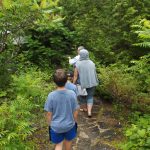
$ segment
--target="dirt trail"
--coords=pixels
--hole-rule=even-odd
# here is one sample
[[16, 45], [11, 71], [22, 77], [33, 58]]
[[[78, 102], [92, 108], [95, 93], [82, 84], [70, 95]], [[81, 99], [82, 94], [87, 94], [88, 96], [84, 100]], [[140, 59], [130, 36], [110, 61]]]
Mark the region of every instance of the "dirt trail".
[[116, 150], [115, 146], [114, 146], [117, 142], [121, 140], [122, 136], [121, 138], [122, 127], [121, 123], [117, 121], [118, 120], [114, 118], [112, 105], [111, 105], [107, 103], [102, 103], [102, 101], [98, 100], [96, 100], [96, 101], [93, 108], [93, 113], [92, 118], [88, 118], [86, 113], [85, 112], [81, 112], [79, 115], [79, 123], [78, 136], [73, 146], [73, 150]]

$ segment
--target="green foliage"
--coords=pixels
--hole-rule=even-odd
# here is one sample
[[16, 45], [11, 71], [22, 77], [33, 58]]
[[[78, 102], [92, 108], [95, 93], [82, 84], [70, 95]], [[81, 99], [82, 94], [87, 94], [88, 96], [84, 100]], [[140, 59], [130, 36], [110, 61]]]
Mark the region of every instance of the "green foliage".
[[111, 27], [112, 29], [110, 22], [112, 21], [109, 17], [110, 13], [111, 13], [112, 7], [111, 5], [105, 6], [109, 3], [106, 1], [93, 1], [87, 0], [89, 1], [85, 1], [79, 0], [81, 1], [74, 1], [76, 0], [71, 1], [67, 0], [67, 2], [62, 0], [61, 3], [63, 7], [64, 5], [64, 13], [66, 16], [66, 20], [65, 20], [67, 24], [71, 29], [76, 31], [79, 45], [84, 45], [89, 51], [93, 51], [96, 54], [97, 58], [100, 58], [99, 61], [107, 62], [109, 61], [110, 62], [114, 60], [111, 51], [111, 42], [109, 35], [111, 34], [110, 31]]
[[139, 88], [139, 84], [137, 80], [130, 74], [125, 71], [127, 68], [127, 66], [123, 65], [118, 65], [118, 67], [116, 63], [116, 65], [112, 65], [108, 67], [104, 68], [100, 68], [100, 72], [99, 77], [102, 82], [101, 85], [100, 85], [103, 90], [110, 95], [117, 101], [125, 102], [130, 103], [132, 102], [134, 95], [136, 95]]
[[32, 4], [34, 3], [30, 0], [25, 1], [21, 0], [11, 1], [13, 0], [6, 1], [8, 0], [3, 0], [2, 3], [3, 4], [0, 8], [0, 16], [1, 14], [0, 21], [0, 31], [1, 35], [0, 42], [2, 45], [0, 51], [4, 51], [6, 48], [10, 46], [10, 48], [14, 45], [16, 45], [16, 50], [11, 49], [11, 50], [14, 56], [17, 52], [18, 53], [19, 48], [23, 42], [23, 37], [25, 33], [26, 30], [30, 27], [30, 28], [33, 27], [35, 21], [39, 16], [38, 10], [34, 9]]
[[0, 5], [0, 67], [1, 65], [0, 74], [0, 85], [1, 85], [3, 89], [9, 85], [11, 80], [11, 76], [14, 64], [16, 63], [17, 64], [19, 62], [15, 62], [15, 59], [18, 53], [22, 43], [24, 42], [23, 36], [25, 35], [25, 30], [26, 32], [29, 27], [31, 28], [34, 24], [35, 19], [36, 19], [40, 16], [37, 13], [38, 10], [36, 10], [33, 8], [32, 7], [32, 1], [30, 0], [25, 1], [21, 0], [12, 1], [12, 0], [6, 1], [8, 0], [3, 0], [2, 3], [2, 5]]
[[125, 65], [121, 64], [115, 64], [105, 67], [100, 67], [99, 70], [99, 76], [101, 83], [100, 87], [99, 88], [101, 97], [102, 96], [104, 96], [108, 98], [113, 98], [116, 102], [126, 103], [126, 106], [133, 106], [129, 108], [131, 108], [134, 110], [139, 110], [145, 112], [149, 112], [150, 110], [150, 105], [149, 107], [150, 101], [150, 75], [149, 77], [150, 68], [149, 64], [150, 60], [150, 55], [146, 55], [142, 57], [141, 56], [140, 60], [132, 61], [131, 62], [130, 66]]
[[132, 57], [137, 58], [142, 55], [147, 54], [147, 51], [141, 51], [141, 47], [139, 50], [135, 50], [138, 48], [133, 46], [133, 43], [136, 43], [138, 40], [136, 35], [133, 31], [131, 26], [138, 23], [140, 19], [149, 18], [150, 4], [150, 0], [139, 1], [141, 0], [132, 0], [134, 1], [126, 0], [120, 0], [116, 1], [108, 0], [103, 1], [93, 0], [94, 1], [88, 0], [85, 1], [81, 0], [77, 0], [79, 1], [74, 0], [70, 1], [71, 0], [60, 0], [61, 4], [64, 8], [63, 14], [66, 16], [65, 20], [66, 24], [70, 27], [71, 30], [75, 30], [77, 33], [78, 42], [82, 45], [85, 45], [87, 49], [95, 53], [98, 60], [104, 64], [114, 63], [114, 61], [118, 61], [116, 59], [117, 54], [125, 51], [130, 56], [128, 61], [132, 59]]
[[27, 141], [28, 136], [32, 134], [32, 132], [36, 129], [31, 126], [32, 124], [31, 119], [33, 119], [33, 115], [31, 112], [31, 111], [34, 107], [34, 105], [35, 104], [31, 103], [30, 99], [26, 99], [24, 98], [20, 95], [12, 102], [10, 104], [4, 103], [0, 106], [0, 136], [1, 134], [0, 146], [1, 148], [6, 150], [23, 149], [31, 149], [32, 145], [31, 142]]
[[[34, 117], [33, 113], [40, 109], [43, 109], [43, 105], [48, 92], [52, 90], [54, 86], [51, 81], [52, 68], [67, 67], [68, 62], [67, 55], [72, 54], [72, 51], [76, 49], [77, 45], [84, 45], [90, 52], [90, 56], [97, 66], [100, 80], [100, 85], [98, 89], [101, 95], [114, 100], [119, 104], [123, 102], [123, 106], [128, 106], [134, 110], [145, 112], [149, 112], [150, 108], [150, 78], [149, 74], [150, 70], [150, 57], [149, 53], [150, 41], [150, 25], [149, 20], [150, 4], [150, 0], [120, 0], [116, 1], [108, 0], [103, 1], [93, 0], [71, 0], [14, 0], [3, 0], [0, 6], [0, 95], [0, 144], [0, 148], [8, 150], [23, 149], [34, 149], [34, 144], [28, 141], [34, 130]], [[149, 130], [147, 120], [149, 121], [149, 117], [145, 116], [137, 121], [127, 132], [126, 136], [129, 137], [129, 142], [125, 144], [124, 149], [136, 149], [140, 147], [142, 149], [149, 146], [148, 132]], [[100, 63], [107, 66], [100, 67]], [[42, 71], [37, 68], [41, 67]], [[45, 69], [50, 70], [45, 72]]]
[[131, 127], [127, 128], [126, 132], [125, 133], [125, 137], [126, 135], [127, 139], [126, 143], [122, 143], [121, 145], [121, 149], [126, 150], [149, 150], [150, 148], [150, 127], [149, 129], [150, 125], [150, 116], [148, 115], [144, 115], [143, 117], [139, 117], [137, 121], [132, 124]]
[[149, 107], [150, 101], [150, 75], [149, 77], [150, 67], [149, 63], [150, 61], [150, 55], [148, 55], [150, 54], [146, 55], [140, 58], [140, 60], [135, 61], [131, 61], [132, 65], [128, 70], [134, 77], [135, 78], [139, 81], [140, 86], [139, 88], [139, 92], [134, 96], [137, 98], [135, 98], [137, 102], [134, 104], [134, 108], [138, 109], [136, 110], [141, 110], [146, 112], [147, 110], [149, 113], [150, 109], [150, 105]]
[[26, 38], [26, 43], [25, 43], [23, 48], [22, 51], [28, 60], [35, 64], [39, 66], [45, 67], [49, 67], [62, 66], [67, 63], [68, 63], [67, 60], [68, 60], [66, 55], [71, 53], [71, 49], [73, 42], [72, 44], [73, 38], [73, 33], [71, 33], [66, 27], [65, 28], [61, 22], [58, 26], [57, 23], [55, 26], [49, 25], [49, 28], [47, 29], [38, 30], [36, 29], [30, 31]]
[[[29, 149], [34, 149], [34, 143], [32, 143], [29, 139], [35, 129], [34, 126], [34, 120], [36, 116], [32, 113], [35, 111], [39, 111], [41, 108], [43, 111], [43, 106], [48, 93], [50, 91], [54, 88], [54, 85], [53, 85], [47, 82], [51, 81], [51, 74], [46, 73], [41, 71], [36, 68], [29, 68], [31, 69], [27, 69], [24, 71], [20, 71], [18, 75], [13, 75], [13, 81], [11, 85], [12, 91], [12, 96], [10, 97], [14, 97], [14, 99], [10, 101], [4, 102], [0, 105], [0, 137], [1, 135], [0, 146], [1, 148], [7, 150], [22, 149], [31, 150]], [[7, 94], [3, 91], [0, 96], [1, 97], [5, 96]]]
[[61, 62], [65, 62], [62, 64], [66, 64], [66, 57], [62, 55], [65, 53], [70, 53], [70, 50], [73, 44], [72, 44], [74, 33], [70, 32], [67, 27], [63, 26], [63, 19], [61, 16], [61, 11], [62, 11], [61, 7], [58, 7], [58, 1], [47, 0], [43, 0], [39, 1], [35, 0], [34, 1], [30, 0], [25, 1], [21, 0], [11, 1], [4, 0], [2, 6], [0, 6], [0, 16], [1, 14], [0, 21], [0, 51], [2, 54], [6, 50], [10, 52], [10, 56], [11, 60], [15, 64], [19, 62], [20, 64], [20, 57], [24, 58], [24, 62], [21, 61], [21, 63], [24, 63], [27, 61], [30, 61], [35, 64], [42, 67], [52, 67], [52, 65], [62, 66]]
[[11, 75], [9, 70], [10, 64], [9, 66], [8, 59], [9, 59], [7, 55], [0, 55], [0, 65], [1, 63], [0, 72], [0, 92], [1, 90], [5, 90], [9, 87], [11, 80]]
[[134, 44], [134, 45], [146, 48], [150, 48], [150, 21], [145, 19], [141, 21], [140, 24], [141, 25], [136, 25], [132, 26], [135, 27], [139, 29], [139, 30], [135, 32], [137, 33], [139, 38], [142, 42], [140, 43]]
[[48, 73], [44, 72], [41, 71], [36, 68], [29, 68], [31, 69], [27, 69], [26, 72], [23, 71], [18, 74], [20, 75], [14, 75], [13, 77], [13, 81], [12, 86], [14, 89], [14, 94], [19, 94], [26, 98], [29, 98], [34, 101], [32, 102], [37, 105], [42, 104], [42, 106], [44, 102], [47, 95], [49, 91], [51, 91], [54, 87], [53, 85], [46, 82], [47, 81], [51, 81], [51, 73], [49, 76]]
[[135, 60], [131, 61], [131, 66], [132, 67], [128, 68], [128, 71], [132, 73], [132, 75], [140, 81], [141, 87], [141, 91], [146, 92], [150, 92], [150, 75], [149, 77], [150, 67], [149, 63], [150, 61], [150, 54], [143, 56], [138, 60]]

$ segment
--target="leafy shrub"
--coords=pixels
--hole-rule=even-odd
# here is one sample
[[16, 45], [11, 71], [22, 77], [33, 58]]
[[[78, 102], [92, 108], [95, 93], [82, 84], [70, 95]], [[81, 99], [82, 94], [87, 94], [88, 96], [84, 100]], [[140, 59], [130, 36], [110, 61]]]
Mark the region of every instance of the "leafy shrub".
[[29, 100], [31, 99], [26, 99], [21, 96], [18, 96], [17, 99], [10, 103], [11, 104], [3, 103], [0, 107], [0, 137], [1, 135], [0, 146], [1, 148], [6, 150], [23, 149], [31, 149], [32, 144], [29, 142], [27, 142], [27, 140], [28, 136], [32, 134], [32, 132], [35, 130], [32, 126], [31, 128], [32, 123], [31, 121], [33, 117], [33, 115], [30, 111], [34, 108], [34, 104]]
[[100, 73], [99, 72], [99, 76], [101, 83], [100, 87], [99, 85], [100, 92], [101, 92], [106, 96], [114, 99], [115, 101], [120, 102], [127, 102], [127, 104], [133, 104], [131, 105], [134, 110], [139, 110], [145, 112], [150, 112], [150, 75], [149, 77], [150, 67], [149, 63], [150, 61], [150, 56], [149, 54], [142, 57], [138, 60], [131, 61], [130, 66], [125, 65], [121, 64], [114, 64], [107, 67], [102, 67], [98, 69]]
[[126, 150], [149, 150], [150, 148], [150, 117], [149, 115], [145, 115], [142, 117], [138, 118], [138, 119], [134, 124], [133, 123], [129, 129], [128, 127], [125, 133], [125, 137], [126, 135], [127, 139], [126, 143], [122, 143], [121, 149]]
[[128, 72], [134, 76], [134, 78], [135, 78], [139, 81], [140, 87], [139, 86], [139, 91], [135, 97], [137, 98], [135, 98], [137, 102], [133, 105], [136, 105], [136, 110], [140, 110], [144, 112], [144, 111], [146, 112], [150, 112], [150, 104], [149, 106], [150, 102], [150, 78], [149, 74], [150, 70], [150, 64], [149, 66], [150, 60], [150, 55], [149, 54], [142, 57], [138, 60], [131, 61], [132, 65], [132, 66], [127, 69]]
[[74, 34], [65, 27], [64, 26], [61, 22], [59, 25], [55, 25], [55, 26], [50, 25], [48, 26], [49, 28], [47, 29], [37, 30], [31, 30], [27, 36], [26, 38], [26, 42], [24, 45], [23, 49], [22, 49], [25, 54], [27, 59], [33, 63], [39, 66], [44, 67], [61, 66], [67, 63], [67, 59], [68, 60], [66, 55], [71, 53], [71, 48], [73, 44], [73, 40]]
[[12, 79], [11, 80], [11, 75], [9, 71], [9, 67], [8, 60], [6, 59], [8, 59], [6, 55], [0, 55], [0, 67], [1, 65], [0, 70], [0, 90], [6, 90], [9, 86]]
[[134, 44], [134, 45], [147, 48], [150, 48], [150, 20], [144, 19], [140, 22], [140, 25], [134, 25], [132, 26], [138, 28], [138, 30], [136, 32], [138, 35], [140, 42], [141, 43], [138, 43]]
[[133, 104], [132, 102], [132, 109], [136, 111], [140, 111], [144, 113], [150, 113], [150, 94], [140, 92], [136, 95], [135, 96], [135, 100]]
[[149, 74], [150, 70], [150, 64], [149, 66], [150, 60], [150, 54], [146, 55], [145, 55], [141, 57], [140, 58], [139, 60], [135, 60], [131, 61], [131, 67], [129, 68], [128, 69], [129, 72], [133, 74], [132, 75], [140, 81], [141, 90], [140, 88], [140, 90], [144, 92], [150, 92], [150, 78]]
[[110, 66], [105, 68], [101, 68], [100, 71], [99, 77], [101, 81], [101, 85], [100, 86], [107, 92], [109, 96], [110, 95], [117, 101], [123, 102], [127, 102], [131, 103], [133, 99], [134, 95], [136, 95], [139, 87], [139, 84], [137, 80], [130, 74], [126, 72], [125, 71], [127, 67], [127, 66], [122, 65], [119, 67], [116, 65], [112, 65]]
[[14, 75], [13, 77], [13, 81], [12, 85], [14, 88], [14, 93], [16, 94], [20, 94], [27, 98], [31, 98], [35, 104], [43, 104], [45, 100], [46, 95], [47, 97], [48, 92], [52, 90], [54, 86], [53, 85], [46, 82], [46, 80], [50, 80], [51, 76], [47, 74], [49, 73], [43, 72], [41, 71], [36, 68], [33, 68], [29, 69], [25, 72], [21, 72], [20, 75]]
[[[45, 101], [45, 99], [49, 91], [51, 91], [54, 86], [46, 82], [51, 81], [51, 73], [50, 75], [46, 72], [41, 71], [36, 68], [31, 68], [24, 71], [22, 71], [17, 75], [13, 75], [13, 82], [11, 86], [12, 90], [13, 97], [17, 97], [11, 101], [3, 102], [1, 106], [0, 107], [0, 135], [1, 139], [0, 142], [0, 146], [1, 148], [7, 150], [22, 149], [31, 150], [29, 149], [34, 149], [34, 143], [30, 142], [29, 137], [35, 129], [33, 126], [34, 126], [34, 117], [37, 117], [32, 113], [39, 111], [40, 107], [43, 111], [43, 105]], [[1, 96], [5, 95], [5, 92], [1, 92]]]

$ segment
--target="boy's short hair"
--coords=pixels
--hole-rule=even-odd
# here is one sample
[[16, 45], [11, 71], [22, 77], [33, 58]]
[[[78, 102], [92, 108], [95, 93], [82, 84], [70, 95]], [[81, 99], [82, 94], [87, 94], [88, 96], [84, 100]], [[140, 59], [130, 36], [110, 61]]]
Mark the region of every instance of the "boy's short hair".
[[67, 81], [67, 74], [65, 70], [63, 69], [57, 69], [54, 74], [53, 79], [55, 83], [58, 87], [62, 87], [65, 86], [65, 85]]

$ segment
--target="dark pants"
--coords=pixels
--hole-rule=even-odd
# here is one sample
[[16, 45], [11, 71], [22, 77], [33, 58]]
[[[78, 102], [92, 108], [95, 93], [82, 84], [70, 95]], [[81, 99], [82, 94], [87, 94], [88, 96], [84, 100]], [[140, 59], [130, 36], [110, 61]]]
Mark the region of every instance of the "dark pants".
[[86, 88], [86, 90], [88, 95], [86, 96], [79, 96], [79, 103], [80, 105], [87, 104], [93, 105], [93, 98], [95, 90], [95, 87], [90, 87], [92, 88]]

